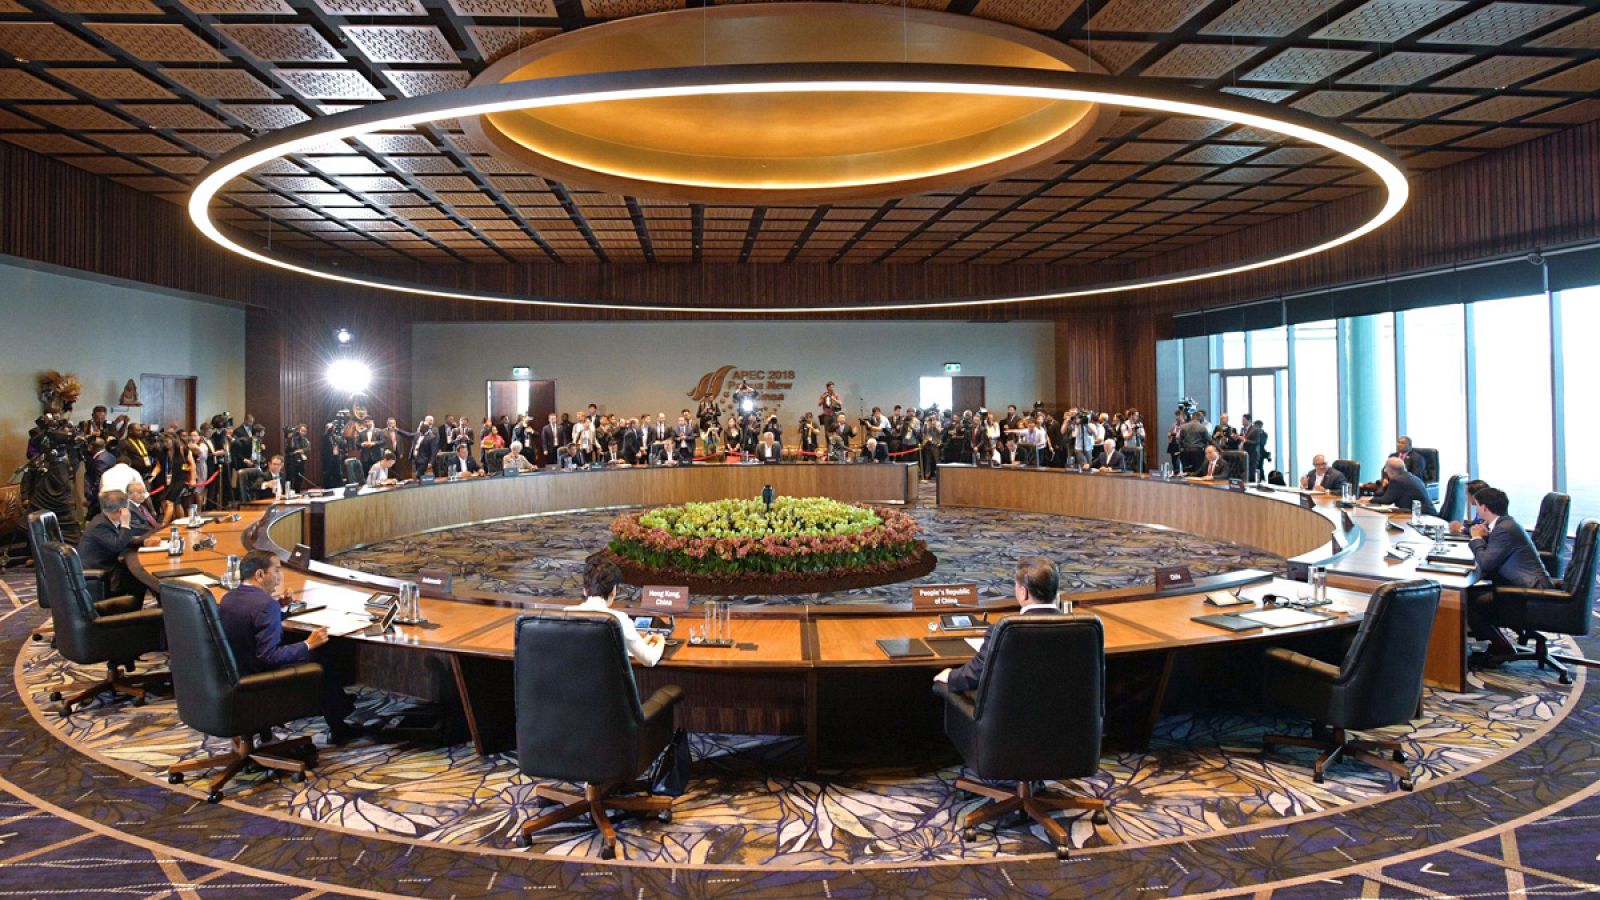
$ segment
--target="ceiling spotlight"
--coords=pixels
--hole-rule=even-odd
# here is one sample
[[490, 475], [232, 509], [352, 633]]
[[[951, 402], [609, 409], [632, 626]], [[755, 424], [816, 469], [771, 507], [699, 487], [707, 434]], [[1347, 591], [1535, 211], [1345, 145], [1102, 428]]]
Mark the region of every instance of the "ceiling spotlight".
[[346, 328], [341, 327], [337, 330], [335, 335], [337, 342], [341, 345], [348, 345], [354, 338], [353, 334]]
[[372, 372], [368, 366], [356, 360], [344, 359], [330, 363], [326, 373], [326, 381], [337, 393], [351, 395], [364, 393], [372, 382]]

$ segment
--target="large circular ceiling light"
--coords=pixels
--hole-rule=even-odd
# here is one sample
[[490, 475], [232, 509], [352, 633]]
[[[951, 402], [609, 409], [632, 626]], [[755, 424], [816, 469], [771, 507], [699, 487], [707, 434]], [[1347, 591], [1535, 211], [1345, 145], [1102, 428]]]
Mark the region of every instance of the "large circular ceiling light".
[[[628, 71], [509, 82], [380, 103], [279, 130], [235, 149], [207, 167], [188, 202], [191, 219], [207, 237], [235, 253], [280, 268], [341, 283], [440, 298], [623, 311], [666, 311], [729, 315], [872, 312], [967, 307], [1080, 298], [1197, 281], [1269, 267], [1320, 253], [1367, 235], [1394, 217], [1405, 205], [1409, 191], [1404, 171], [1389, 150], [1360, 132], [1308, 114], [1243, 97], [1105, 75], [1023, 68], [909, 63], [796, 63], [736, 65]], [[665, 98], [814, 96], [818, 94], [935, 95], [957, 103], [969, 98], [1007, 97], [1095, 104], [1220, 120], [1260, 129], [1330, 150], [1378, 178], [1385, 196], [1374, 213], [1347, 231], [1307, 246], [1261, 258], [1148, 278], [1020, 294], [925, 301], [763, 307], [650, 303], [562, 297], [535, 297], [452, 289], [349, 273], [274, 256], [269, 247], [248, 247], [226, 232], [211, 217], [211, 201], [235, 179], [260, 166], [330, 142], [412, 127], [442, 119]]]
[[[951, 97], [920, 92], [818, 92], [777, 94], [703, 94], [511, 110], [463, 119], [464, 129], [497, 156], [560, 182], [619, 194], [715, 204], [777, 205], [888, 197], [988, 182], [1030, 166], [1069, 156], [1072, 146], [1092, 141], [1107, 129], [1116, 115], [1085, 100], [992, 94]], [[1099, 72], [1089, 58], [1066, 45], [1023, 29], [968, 16], [874, 5], [826, 3], [779, 3], [695, 8], [617, 20], [547, 39], [490, 67], [473, 80], [473, 86], [622, 71], [763, 63], [934, 63], [1035, 69], [1056, 72]]]

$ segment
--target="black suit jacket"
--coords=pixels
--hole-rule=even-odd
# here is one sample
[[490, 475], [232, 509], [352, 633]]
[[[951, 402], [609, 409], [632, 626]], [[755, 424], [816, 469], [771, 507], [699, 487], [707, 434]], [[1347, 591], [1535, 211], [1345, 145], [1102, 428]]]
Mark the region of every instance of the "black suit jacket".
[[1386, 489], [1373, 498], [1373, 503], [1392, 505], [1409, 512], [1414, 501], [1420, 501], [1423, 514], [1430, 516], [1438, 515], [1432, 501], [1428, 496], [1425, 485], [1420, 478], [1408, 471], [1397, 478], [1391, 478]]
[[774, 463], [781, 462], [782, 456], [782, 446], [776, 443], [770, 445], [760, 444], [756, 445], [755, 453], [758, 460], [764, 463]]
[[1091, 468], [1097, 469], [1104, 468], [1108, 468], [1119, 470], [1125, 468], [1125, 464], [1124, 455], [1119, 451], [1113, 451], [1108, 460], [1105, 453], [1101, 450], [1094, 458], [1091, 462]]
[[[1220, 480], [1231, 479], [1244, 479], [1245, 473], [1241, 471], [1236, 471], [1227, 457], [1220, 457], [1217, 462], [1214, 476]], [[1206, 477], [1211, 464], [1206, 460], [1202, 460], [1194, 471], [1188, 474], [1195, 477]]]
[[144, 532], [134, 528], [121, 529], [103, 513], [94, 517], [83, 530], [77, 549], [83, 569], [112, 569], [119, 563], [123, 553], [142, 539]]
[[[952, 691], [970, 691], [976, 688], [986, 664], [990, 643], [986, 640], [970, 661], [952, 671], [947, 681], [947, 687]], [[1019, 614], [1059, 614], [1060, 610], [1054, 606], [1045, 606], [1041, 605], [1025, 610]]]
[[[1347, 482], [1347, 480], [1342, 472], [1330, 466], [1323, 477], [1322, 488], [1332, 493], [1339, 493]], [[1316, 476], [1314, 468], [1302, 478], [1300, 485], [1303, 489], [1311, 489]]]

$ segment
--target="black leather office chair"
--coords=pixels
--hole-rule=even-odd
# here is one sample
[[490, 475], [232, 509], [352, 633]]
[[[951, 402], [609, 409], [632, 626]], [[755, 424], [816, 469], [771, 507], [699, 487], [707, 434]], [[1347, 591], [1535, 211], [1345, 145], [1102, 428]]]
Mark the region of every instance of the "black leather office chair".
[[1449, 521], [1461, 521], [1465, 515], [1467, 507], [1466, 494], [1466, 484], [1470, 476], [1463, 474], [1458, 474], [1450, 476], [1438, 499], [1438, 508], [1439, 518]]
[[1267, 735], [1264, 746], [1284, 745], [1308, 747], [1324, 751], [1314, 764], [1314, 781], [1322, 784], [1327, 767], [1344, 758], [1353, 758], [1390, 772], [1408, 792], [1414, 785], [1398, 741], [1351, 739], [1346, 731], [1379, 728], [1411, 720], [1418, 711], [1426, 653], [1440, 596], [1439, 584], [1429, 580], [1386, 583], [1374, 591], [1355, 638], [1338, 666], [1280, 647], [1267, 650], [1266, 693], [1271, 703], [1313, 720], [1311, 737]]
[[168, 770], [169, 783], [183, 783], [184, 773], [226, 767], [208, 786], [208, 802], [220, 802], [224, 786], [249, 762], [268, 770], [290, 772], [294, 781], [302, 781], [315, 758], [315, 748], [308, 736], [256, 747], [253, 737], [292, 720], [320, 714], [321, 665], [309, 662], [241, 677], [221, 624], [217, 605], [208, 592], [170, 581], [162, 583], [160, 599], [166, 622], [172, 678], [180, 720], [189, 727], [211, 736], [231, 738], [232, 746], [227, 754], [175, 763]]
[[454, 456], [454, 452], [441, 452], [436, 454], [431, 464], [433, 473], [436, 478], [444, 478], [448, 477], [448, 466], [450, 458]]
[[1570, 516], [1571, 500], [1569, 495], [1557, 492], [1549, 492], [1542, 499], [1531, 539], [1548, 574], [1553, 578], [1561, 578], [1568, 554], [1566, 535]]
[[1104, 641], [1101, 620], [1091, 615], [1031, 615], [1002, 618], [988, 633], [988, 660], [974, 692], [952, 692], [944, 684], [935, 684], [934, 691], [945, 699], [945, 731], [972, 773], [984, 781], [1016, 782], [1010, 791], [960, 777], [957, 788], [995, 800], [967, 813], [961, 824], [964, 839], [971, 840], [978, 826], [1020, 810], [1047, 830], [1061, 859], [1068, 854], [1068, 831], [1049, 814], [1053, 811], [1073, 809], [1090, 811], [1096, 824], [1106, 823], [1103, 800], [1035, 792], [1034, 781], [1083, 778], [1098, 772], [1104, 712]]
[[345, 483], [359, 485], [365, 482], [365, 469], [360, 460], [352, 457], [344, 460], [342, 464], [342, 472]]
[[235, 484], [235, 503], [241, 503], [256, 499], [260, 488], [268, 479], [267, 473], [263, 469], [256, 467], [248, 467], [237, 471], [234, 476]]
[[[56, 513], [47, 511], [29, 512], [27, 519], [27, 530], [30, 552], [35, 569], [36, 591], [36, 601], [41, 609], [48, 610], [50, 606], [50, 596], [45, 586], [43, 548], [49, 542], [65, 543]], [[84, 576], [91, 600], [97, 601], [105, 597], [105, 571], [98, 569], [84, 569]], [[33, 640], [47, 640], [53, 632], [53, 625], [45, 625], [33, 634]]]
[[1537, 661], [1540, 668], [1549, 668], [1558, 672], [1562, 684], [1571, 684], [1570, 671], [1550, 655], [1545, 633], [1588, 635], [1591, 625], [1597, 563], [1596, 543], [1600, 538], [1600, 523], [1586, 519], [1579, 525], [1570, 560], [1554, 588], [1544, 589], [1498, 585], [1493, 588], [1493, 620], [1498, 625], [1516, 630], [1520, 635], [1531, 636], [1535, 643], [1534, 649], [1519, 651], [1512, 659]]
[[1414, 447], [1414, 451], [1424, 459], [1424, 472], [1421, 476], [1431, 500], [1439, 501], [1440, 466], [1438, 449], [1434, 448]]
[[[662, 687], [641, 703], [619, 623], [607, 612], [544, 612], [520, 616], [516, 622], [514, 667], [517, 753], [520, 771], [529, 777], [583, 784], [582, 796], [539, 784], [534, 797], [563, 804], [524, 823], [518, 842], [528, 847], [533, 833], [588, 812], [603, 836], [602, 859], [615, 857], [617, 837], [606, 810], [613, 809], [656, 814], [663, 821], [670, 821], [672, 798], [636, 793], [649, 788], [638, 780], [673, 738], [675, 706], [683, 696], [676, 684]], [[615, 796], [626, 791], [636, 796]]]
[[1235, 450], [1220, 451], [1222, 459], [1226, 462], [1233, 477], [1248, 481], [1251, 474], [1249, 456], [1245, 451]]
[[483, 462], [485, 474], [495, 474], [503, 471], [505, 459], [510, 450], [502, 448], [489, 450], [484, 456]]
[[1352, 490], [1359, 491], [1361, 483], [1360, 476], [1361, 465], [1358, 461], [1342, 459], [1335, 459], [1330, 466], [1343, 474], [1347, 482], [1352, 485]]
[[133, 697], [135, 705], [142, 705], [149, 685], [166, 677], [162, 674], [130, 675], [139, 656], [160, 650], [162, 635], [162, 611], [158, 608], [144, 608], [138, 599], [126, 596], [94, 600], [90, 594], [76, 549], [58, 542], [46, 542], [43, 552], [45, 583], [55, 630], [53, 643], [62, 657], [79, 664], [107, 663], [108, 676], [64, 699], [61, 691], [50, 692], [51, 701], [61, 701], [60, 715], [69, 715], [74, 707], [108, 690]]

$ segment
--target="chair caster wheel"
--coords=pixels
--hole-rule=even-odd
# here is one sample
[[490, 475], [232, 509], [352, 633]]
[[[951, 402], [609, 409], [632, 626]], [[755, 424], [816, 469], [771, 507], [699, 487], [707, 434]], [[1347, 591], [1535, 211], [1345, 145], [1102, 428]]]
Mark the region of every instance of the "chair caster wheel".
[[48, 694], [48, 699], [53, 702], [58, 702], [62, 699], [62, 695], [60, 691], [53, 691]]
[[306, 779], [306, 776], [304, 772], [295, 772], [291, 774], [291, 781], [295, 783], [304, 783]]
[[211, 804], [218, 804], [222, 799], [222, 792], [214, 791], [207, 795], [206, 801]]
[[1414, 789], [1414, 781], [1410, 778], [1403, 778], [1399, 780], [1399, 787], [1404, 791], [1409, 792]]
[[961, 831], [961, 837], [963, 841], [971, 842], [977, 840], [977, 834], [975, 829], [970, 828], [966, 828]]
[[604, 844], [600, 852], [600, 859], [609, 860], [615, 859], [616, 855], [616, 846], [613, 844]]
[[659, 822], [670, 824], [674, 818], [671, 809], [659, 812], [656, 817]]
[[1321, 784], [1325, 783], [1325, 776], [1321, 773], [1314, 773], [1313, 778], [1314, 783]]
[[1393, 761], [1398, 762], [1405, 762], [1407, 758], [1406, 753], [1402, 750], [1395, 750], [1392, 754]]
[[1058, 861], [1067, 861], [1070, 857], [1070, 848], [1063, 846], [1055, 848], [1055, 855]]
[[516, 845], [521, 848], [530, 848], [533, 842], [530, 835], [525, 833], [518, 835], [515, 841]]
[[135, 707], [141, 707], [145, 705], [146, 701], [144, 697], [136, 697], [132, 700], [131, 705]]
[[1108, 815], [1102, 810], [1093, 812], [1092, 819], [1093, 824], [1098, 825], [1104, 825], [1108, 824]]
[[1572, 685], [1572, 680], [1570, 674], [1564, 672], [1559, 677], [1559, 683], [1563, 685]]
[[184, 776], [182, 773], [174, 772], [169, 774], [167, 779], [169, 784], [176, 785], [182, 784], [184, 781]]

